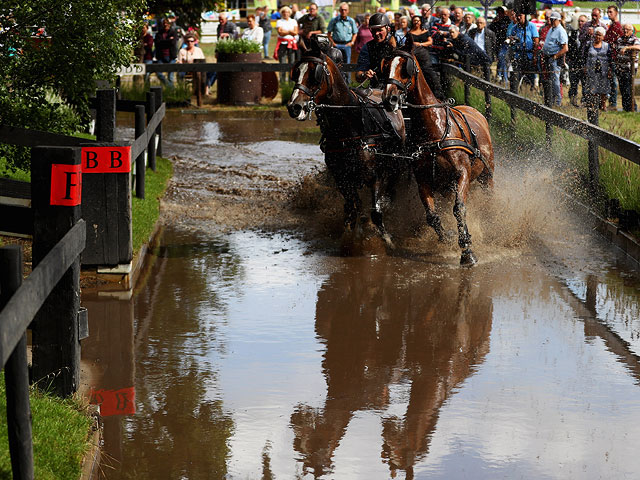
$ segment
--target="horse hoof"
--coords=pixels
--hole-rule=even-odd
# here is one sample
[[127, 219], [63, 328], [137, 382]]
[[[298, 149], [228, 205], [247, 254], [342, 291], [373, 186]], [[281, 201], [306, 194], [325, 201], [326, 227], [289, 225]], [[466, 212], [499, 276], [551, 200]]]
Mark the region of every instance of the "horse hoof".
[[462, 252], [460, 263], [461, 266], [470, 266], [468, 267], [475, 265], [477, 262], [477, 258], [474, 254], [470, 249], [467, 249]]
[[395, 246], [389, 234], [388, 233], [384, 233], [382, 236], [383, 241], [384, 241], [387, 248], [391, 250], [395, 250]]

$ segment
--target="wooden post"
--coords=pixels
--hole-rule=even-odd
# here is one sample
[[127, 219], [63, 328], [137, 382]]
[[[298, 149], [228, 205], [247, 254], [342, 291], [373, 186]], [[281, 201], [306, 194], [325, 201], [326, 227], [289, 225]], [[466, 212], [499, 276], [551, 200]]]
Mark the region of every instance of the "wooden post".
[[[156, 169], [156, 157], [155, 138], [153, 135], [149, 141], [147, 152], [148, 162], [149, 166], [155, 173]], [[147, 104], [147, 124], [149, 123], [153, 116], [156, 110], [155, 93], [151, 92], [147, 92], [146, 98]]]
[[[150, 91], [155, 94], [155, 104], [156, 110], [160, 108], [163, 102], [162, 99], [162, 87], [158, 86], [150, 87]], [[156, 156], [163, 156], [162, 149], [162, 121], [158, 126], [156, 130], [157, 139]]]
[[202, 72], [194, 72], [193, 84], [194, 92], [194, 93], [196, 97], [197, 106], [200, 107], [202, 106], [202, 99], [201, 78]]
[[96, 112], [96, 135], [97, 141], [108, 142], [115, 142], [116, 111], [116, 93], [114, 89], [101, 89], [96, 91], [96, 99], [97, 103]]
[[[590, 139], [588, 145], [589, 171], [590, 186], [593, 192], [599, 192], [599, 159], [598, 144]], [[594, 125], [598, 125], [599, 121], [599, 116], [598, 105], [595, 104], [600, 99], [595, 100], [591, 98], [588, 99], [587, 116], [587, 120]]]
[[[466, 82], [464, 82], [464, 101], [466, 105], [470, 105], [470, 85]], [[465, 55], [464, 58], [464, 70], [468, 73], [472, 72], [471, 71], [471, 62], [470, 55]]]
[[[84, 165], [83, 186], [83, 202], [82, 215], [87, 223], [86, 245], [82, 258], [82, 265], [108, 266], [112, 267], [130, 263], [133, 257], [132, 246], [132, 238], [131, 181], [130, 164], [126, 172], [116, 173], [88, 173], [86, 166], [88, 160], [83, 158]], [[83, 147], [115, 147], [112, 143], [97, 143], [81, 145]]]
[[[490, 94], [485, 90], [485, 116], [488, 122], [490, 121], [492, 116], [492, 98]], [[485, 66], [484, 71], [484, 78], [487, 82], [491, 82], [491, 73], [490, 66]]]
[[[37, 314], [32, 325], [32, 351], [33, 379], [41, 389], [50, 390], [63, 398], [70, 395], [78, 389], [80, 370], [80, 344], [78, 338], [78, 313], [80, 305], [80, 289], [79, 284], [80, 262], [77, 258], [53, 290]], [[51, 249], [79, 220], [82, 186], [80, 149], [68, 147], [33, 147], [31, 155], [32, 208], [34, 213], [33, 255], [33, 268], [37, 266]]]
[[[145, 178], [146, 168], [144, 151], [135, 160], [136, 184], [136, 197], [143, 199], [145, 198]], [[135, 139], [139, 138], [145, 131], [145, 108], [142, 104], [135, 107]]]
[[[25, 331], [5, 365], [5, 376], [7, 411], [7, 423], [13, 479], [30, 480], [34, 478], [31, 413], [29, 398], [29, 385], [27, 355], [27, 337]], [[22, 284], [23, 255], [21, 247], [16, 245], [0, 247], [0, 303], [0, 311]]]

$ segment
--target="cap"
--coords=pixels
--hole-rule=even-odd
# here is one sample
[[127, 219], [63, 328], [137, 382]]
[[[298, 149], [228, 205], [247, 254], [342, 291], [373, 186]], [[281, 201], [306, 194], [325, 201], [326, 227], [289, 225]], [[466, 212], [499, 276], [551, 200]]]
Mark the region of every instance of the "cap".
[[550, 14], [550, 19], [553, 20], [560, 20], [561, 18], [560, 12], [554, 11]]

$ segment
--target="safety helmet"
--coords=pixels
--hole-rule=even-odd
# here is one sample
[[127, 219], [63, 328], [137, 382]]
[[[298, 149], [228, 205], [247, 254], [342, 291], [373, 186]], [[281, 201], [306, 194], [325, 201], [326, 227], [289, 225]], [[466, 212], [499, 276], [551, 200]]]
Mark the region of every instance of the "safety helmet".
[[390, 22], [388, 16], [382, 13], [375, 13], [370, 17], [369, 22], [369, 28], [379, 27], [390, 26]]

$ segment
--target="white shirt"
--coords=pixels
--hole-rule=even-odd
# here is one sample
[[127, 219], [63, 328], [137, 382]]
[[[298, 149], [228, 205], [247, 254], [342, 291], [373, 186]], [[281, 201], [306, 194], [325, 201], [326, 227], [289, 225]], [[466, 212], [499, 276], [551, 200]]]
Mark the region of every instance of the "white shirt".
[[481, 32], [477, 32], [475, 35], [474, 39], [476, 44], [484, 51], [485, 51], [485, 26]]
[[[276, 31], [281, 27], [288, 31], [293, 31], [298, 25], [297, 21], [292, 18], [287, 19], [289, 20], [278, 19], [276, 23]], [[283, 38], [289, 40], [293, 40], [295, 39], [293, 35], [287, 35], [283, 37], [279, 36], [279, 38]]]
[[256, 42], [262, 44], [264, 36], [264, 32], [262, 27], [257, 26], [252, 29], [246, 28], [242, 34], [242, 38]]

